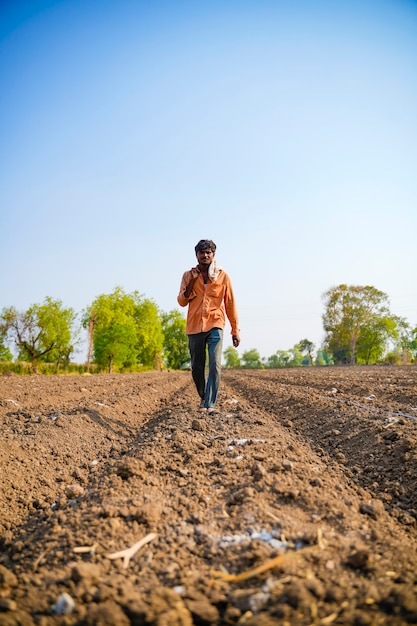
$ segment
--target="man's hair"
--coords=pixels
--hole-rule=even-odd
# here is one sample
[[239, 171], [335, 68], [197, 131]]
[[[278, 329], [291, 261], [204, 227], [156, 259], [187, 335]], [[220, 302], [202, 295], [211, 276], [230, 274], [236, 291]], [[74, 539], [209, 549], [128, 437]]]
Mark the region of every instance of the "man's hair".
[[199, 241], [195, 247], [195, 253], [203, 251], [208, 249], [215, 253], [216, 249], [216, 244], [211, 240], [203, 239]]

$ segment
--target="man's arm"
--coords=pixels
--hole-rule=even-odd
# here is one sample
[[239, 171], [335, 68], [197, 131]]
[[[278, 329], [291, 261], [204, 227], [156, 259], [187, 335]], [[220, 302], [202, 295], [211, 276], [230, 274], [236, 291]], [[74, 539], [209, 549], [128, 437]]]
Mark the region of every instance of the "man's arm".
[[177, 298], [178, 303], [182, 306], [186, 306], [191, 298], [193, 291], [194, 284], [198, 277], [200, 272], [196, 266], [189, 271], [184, 273], [183, 277], [181, 282], [180, 291]]
[[224, 300], [226, 314], [231, 325], [232, 338], [233, 346], [238, 347], [240, 343], [240, 337], [238, 325], [238, 316], [236, 304], [230, 279], [227, 275], [226, 284], [226, 288]]

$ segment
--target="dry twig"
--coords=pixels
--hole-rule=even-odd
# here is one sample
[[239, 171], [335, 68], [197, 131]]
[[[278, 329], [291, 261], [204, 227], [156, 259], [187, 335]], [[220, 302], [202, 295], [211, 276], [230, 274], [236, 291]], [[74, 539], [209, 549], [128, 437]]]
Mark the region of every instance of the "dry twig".
[[94, 554], [97, 547], [99, 547], [97, 543], [92, 544], [94, 545], [88, 546], [80, 546], [74, 547], [73, 552], [76, 553], [81, 554], [85, 554], [89, 553], [90, 554]]
[[257, 567], [240, 573], [241, 574], [231, 574], [220, 571], [213, 571], [211, 572], [214, 577], [219, 578], [226, 582], [241, 582], [248, 579], [263, 573], [278, 566], [283, 564], [291, 559], [302, 556], [307, 552], [317, 549], [318, 545], [307, 547], [295, 552], [288, 552], [280, 555], [263, 563]]
[[49, 547], [43, 551], [38, 557], [35, 561], [33, 565], [33, 571], [35, 571], [36, 572], [42, 560], [50, 550], [51, 548]]
[[154, 533], [150, 533], [129, 548], [123, 550], [106, 556], [113, 560], [119, 558], [123, 558], [123, 568], [126, 569], [129, 565], [130, 560], [141, 547], [153, 540], [158, 536]]

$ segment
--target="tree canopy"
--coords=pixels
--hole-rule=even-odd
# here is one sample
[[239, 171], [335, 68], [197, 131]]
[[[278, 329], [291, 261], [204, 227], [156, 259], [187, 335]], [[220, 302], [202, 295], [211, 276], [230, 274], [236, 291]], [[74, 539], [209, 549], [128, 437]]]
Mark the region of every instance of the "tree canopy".
[[250, 349], [252, 350], [245, 351], [242, 355], [242, 367], [248, 369], [257, 369], [262, 368], [262, 364], [260, 355], [257, 349]]
[[307, 354], [310, 364], [313, 365], [313, 352], [315, 348], [315, 344], [309, 340], [307, 339], [302, 339], [299, 343], [299, 348], [302, 354]]
[[8, 347], [4, 345], [4, 341], [0, 340], [0, 361], [3, 362], [8, 362], [12, 361], [13, 357], [13, 355], [11, 351]]
[[241, 365], [241, 360], [237, 349], [232, 346], [228, 346], [224, 351], [223, 354], [225, 361], [225, 367], [228, 369], [238, 369]]
[[110, 373], [115, 367], [119, 370], [127, 370], [139, 366], [151, 368], [160, 366], [162, 356], [163, 338], [161, 316], [157, 307], [152, 301], [144, 298], [136, 291], [127, 295], [121, 287], [116, 287], [112, 294], [103, 294], [97, 297], [84, 313], [83, 320], [83, 326], [92, 328], [92, 337], [94, 361], [103, 367], [108, 367]]
[[186, 333], [186, 321], [182, 314], [177, 310], [173, 310], [168, 313], [162, 313], [163, 344], [163, 356], [166, 367], [174, 369], [181, 369], [184, 365], [190, 361], [190, 357], [188, 347], [188, 341]]
[[43, 304], [35, 304], [23, 312], [18, 312], [14, 306], [3, 308], [0, 320], [0, 331], [2, 336], [14, 343], [19, 352], [19, 359], [30, 362], [35, 372], [38, 370], [38, 362], [42, 360], [59, 364], [62, 360], [68, 362], [74, 349], [72, 341], [72, 326], [76, 317], [73, 309], [64, 307], [61, 301], [46, 297]]
[[394, 319], [389, 310], [389, 302], [387, 294], [371, 286], [361, 286], [341, 284], [326, 291], [323, 295], [325, 311], [322, 317], [324, 329], [326, 333], [325, 343], [333, 354], [336, 361], [355, 363], [358, 355], [371, 353], [378, 354], [381, 348], [392, 334], [393, 327], [389, 320]]

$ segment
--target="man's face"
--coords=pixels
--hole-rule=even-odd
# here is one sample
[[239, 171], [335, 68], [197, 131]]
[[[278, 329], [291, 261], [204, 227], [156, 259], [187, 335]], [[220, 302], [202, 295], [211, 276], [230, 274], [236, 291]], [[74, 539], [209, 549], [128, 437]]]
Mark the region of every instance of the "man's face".
[[196, 254], [199, 265], [204, 266], [209, 266], [213, 260], [214, 256], [214, 251], [213, 253], [211, 249], [208, 248], [197, 252]]

